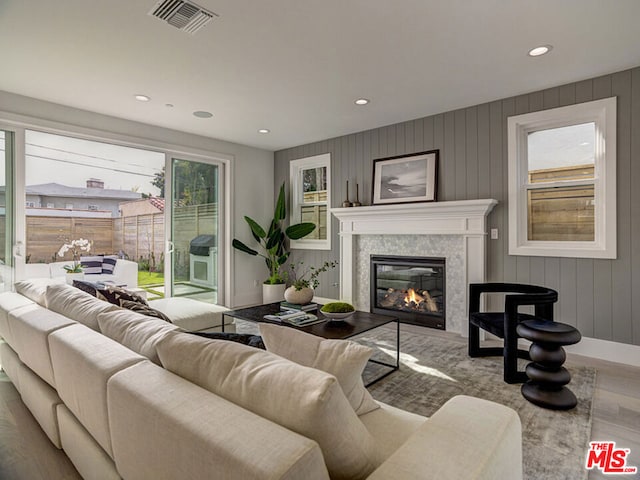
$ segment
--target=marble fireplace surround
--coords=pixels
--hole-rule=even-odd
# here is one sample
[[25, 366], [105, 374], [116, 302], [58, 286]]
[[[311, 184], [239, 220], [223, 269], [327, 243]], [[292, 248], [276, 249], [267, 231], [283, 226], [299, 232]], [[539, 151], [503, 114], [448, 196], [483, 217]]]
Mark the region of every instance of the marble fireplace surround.
[[486, 217], [498, 202], [493, 199], [472, 200], [343, 208], [335, 208], [330, 211], [339, 221], [340, 255], [340, 299], [353, 303], [360, 310], [369, 311], [369, 258], [371, 254], [434, 257], [446, 258], [446, 330], [467, 336], [468, 328], [466, 319], [468, 288], [469, 283], [486, 281]]

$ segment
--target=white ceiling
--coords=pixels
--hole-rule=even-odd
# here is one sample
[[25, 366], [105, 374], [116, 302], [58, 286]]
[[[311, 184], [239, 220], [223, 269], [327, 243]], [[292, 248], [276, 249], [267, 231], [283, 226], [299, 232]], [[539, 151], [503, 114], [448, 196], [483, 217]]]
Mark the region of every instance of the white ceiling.
[[[438, 113], [613, 72], [640, 65], [640, 0], [195, 0], [199, 4], [221, 16], [192, 37], [147, 14], [157, 0], [0, 0], [1, 90], [133, 120], [268, 149], [276, 150]], [[553, 44], [553, 52], [537, 59], [525, 55], [533, 45]], [[214, 117], [202, 120], [191, 115], [194, 110], [212, 111]], [[141, 104], [132, 97], [139, 92], [149, 95], [153, 101]], [[361, 96], [371, 99], [371, 104], [360, 108], [352, 102]], [[272, 130], [267, 136], [257, 133], [259, 127]]]

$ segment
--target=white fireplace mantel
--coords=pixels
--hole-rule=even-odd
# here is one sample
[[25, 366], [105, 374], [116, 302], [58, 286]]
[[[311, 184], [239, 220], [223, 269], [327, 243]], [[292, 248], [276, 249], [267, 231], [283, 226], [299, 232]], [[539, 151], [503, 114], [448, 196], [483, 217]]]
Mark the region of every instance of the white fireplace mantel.
[[[330, 211], [339, 220], [340, 250], [340, 299], [354, 303], [355, 290], [354, 236], [359, 235], [461, 235], [464, 239], [464, 277], [466, 284], [486, 281], [486, 217], [498, 202], [494, 199], [471, 200], [393, 205], [380, 205], [363, 207], [335, 208]], [[459, 320], [455, 323], [460, 326], [458, 333], [466, 335], [465, 323]]]

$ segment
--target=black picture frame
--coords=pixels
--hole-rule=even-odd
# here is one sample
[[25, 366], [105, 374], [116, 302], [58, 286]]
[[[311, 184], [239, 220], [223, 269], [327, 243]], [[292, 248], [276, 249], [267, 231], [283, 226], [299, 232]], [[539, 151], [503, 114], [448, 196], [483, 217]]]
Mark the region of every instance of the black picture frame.
[[437, 201], [437, 189], [439, 150], [427, 151], [378, 159], [374, 159], [372, 185], [372, 205], [377, 205], [407, 203], [432, 202]]

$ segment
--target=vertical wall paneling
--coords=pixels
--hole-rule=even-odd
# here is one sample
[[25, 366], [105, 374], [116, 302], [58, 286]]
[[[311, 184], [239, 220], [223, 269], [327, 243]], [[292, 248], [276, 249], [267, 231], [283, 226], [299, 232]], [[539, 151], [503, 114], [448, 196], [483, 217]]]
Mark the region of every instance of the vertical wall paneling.
[[618, 234], [617, 241], [618, 259], [612, 262], [612, 315], [613, 341], [628, 342], [632, 338], [631, 316], [631, 262], [622, 260], [631, 258], [631, 153], [631, 101], [631, 70], [612, 75], [612, 95], [618, 96], [617, 109], [617, 214], [618, 221], [617, 230]]
[[465, 110], [465, 119], [466, 137], [465, 141], [466, 163], [466, 199], [478, 199], [478, 179], [479, 175], [478, 162], [478, 132], [477, 115], [478, 107], [472, 107]]
[[457, 110], [454, 115], [454, 129], [453, 136], [455, 148], [454, 158], [455, 184], [455, 200], [460, 200], [465, 199], [467, 187], [467, 167], [466, 144], [466, 115], [464, 110]]
[[455, 116], [454, 112], [449, 112], [444, 115], [444, 144], [440, 154], [442, 170], [442, 183], [443, 189], [442, 194], [437, 197], [441, 201], [451, 201], [456, 199], [455, 192], [455, 140], [454, 136], [455, 130]]
[[[560, 299], [556, 309], [556, 319], [577, 326], [584, 336], [640, 345], [640, 187], [640, 104], [640, 67], [633, 70], [603, 76], [528, 94], [431, 116], [276, 152], [275, 185], [288, 180], [289, 160], [327, 152], [332, 154], [332, 207], [340, 206], [345, 198], [345, 180], [350, 180], [350, 200], [355, 200], [355, 182], [361, 185], [361, 203], [370, 204], [373, 159], [434, 149], [440, 149], [438, 201], [484, 198], [495, 198], [500, 202], [489, 216], [488, 228], [498, 228], [498, 240], [488, 240], [487, 272], [489, 281], [514, 281], [548, 286], [559, 291]], [[508, 255], [508, 232], [507, 119], [510, 115], [536, 111], [613, 96], [618, 97], [618, 172], [617, 176], [618, 242], [618, 258], [613, 260], [512, 256]], [[339, 257], [338, 224], [333, 218], [332, 251], [295, 251], [296, 258], [318, 264]], [[334, 298], [337, 294], [338, 271], [334, 271], [322, 280], [318, 295]]]
[[489, 104], [478, 105], [476, 121], [477, 129], [477, 153], [478, 175], [478, 198], [491, 198], [490, 180], [491, 174], [490, 140], [489, 129]]
[[[612, 299], [612, 261], [596, 259], [594, 263], [594, 333], [595, 337], [607, 340], [612, 340], [613, 336]], [[612, 94], [611, 75], [596, 78], [593, 82], [593, 100], [610, 97]], [[618, 171], [618, 181], [620, 179]]]
[[632, 275], [631, 282], [631, 294], [632, 340], [628, 343], [640, 344], [640, 300], [640, 255], [640, 213], [639, 209], [640, 201], [640, 159], [640, 115], [640, 68], [635, 68], [632, 72], [631, 115], [630, 130], [634, 132], [631, 136], [631, 145], [632, 159], [630, 167], [630, 177], [632, 186], [630, 202], [632, 207], [631, 222], [631, 253], [630, 263]]
[[507, 196], [503, 189], [502, 142], [506, 140], [506, 133], [502, 129], [502, 104], [499, 100], [490, 104], [490, 121], [489, 126], [490, 132], [490, 166], [491, 170], [490, 187], [490, 198], [495, 199], [499, 202], [490, 214], [488, 221], [490, 227], [498, 229], [498, 240], [489, 240], [488, 261], [488, 278], [492, 281], [501, 282], [503, 278], [503, 268], [504, 258], [508, 250], [506, 223], [503, 218], [507, 217], [503, 213]]

